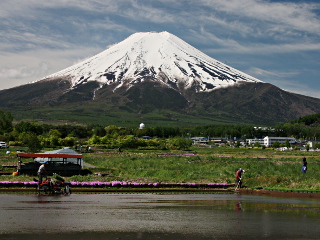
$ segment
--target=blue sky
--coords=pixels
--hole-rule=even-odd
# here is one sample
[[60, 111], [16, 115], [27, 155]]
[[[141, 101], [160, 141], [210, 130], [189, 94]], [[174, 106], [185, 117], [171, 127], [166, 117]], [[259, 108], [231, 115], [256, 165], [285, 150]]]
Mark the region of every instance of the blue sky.
[[278, 1], [264, 0], [118, 0], [57, 0], [53, 1], [33, 0], [0, 0], [0, 89], [6, 89], [39, 79], [63, 69], [100, 52], [112, 45], [123, 40], [135, 32], [162, 31], [168, 31], [192, 45], [208, 55], [235, 68], [253, 76], [265, 82], [270, 83], [285, 90], [309, 96], [320, 98], [320, 3], [316, 0], [305, 1], [293, 0]]

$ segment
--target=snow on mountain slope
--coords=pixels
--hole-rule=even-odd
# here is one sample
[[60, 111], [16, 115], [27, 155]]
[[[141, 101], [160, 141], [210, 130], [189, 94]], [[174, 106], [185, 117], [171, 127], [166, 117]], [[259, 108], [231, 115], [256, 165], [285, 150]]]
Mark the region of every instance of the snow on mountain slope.
[[71, 78], [73, 88], [90, 81], [98, 81], [101, 87], [106, 84], [115, 84], [117, 88], [124, 84], [129, 87], [140, 81], [147, 77], [151, 78], [164, 84], [170, 87], [174, 86], [178, 87], [178, 83], [183, 83], [185, 89], [196, 83], [199, 86], [197, 91], [210, 91], [216, 88], [232, 85], [240, 81], [249, 82], [261, 82], [261, 81], [216, 60], [210, 57], [193, 47], [174, 35], [167, 32], [140, 32], [132, 35], [123, 41], [96, 55], [88, 59], [70, 67], [46, 77], [45, 79], [59, 77], [67, 76]]

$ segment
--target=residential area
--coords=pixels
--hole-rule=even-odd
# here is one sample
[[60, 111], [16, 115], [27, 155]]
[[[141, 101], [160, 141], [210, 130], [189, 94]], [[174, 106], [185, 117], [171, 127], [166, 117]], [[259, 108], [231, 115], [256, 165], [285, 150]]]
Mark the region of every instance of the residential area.
[[241, 139], [233, 138], [235, 139], [222, 138], [200, 137], [192, 137], [193, 144], [198, 145], [210, 145], [211, 147], [216, 146], [221, 146], [225, 145], [234, 146], [252, 147], [273, 148], [277, 148], [283, 151], [288, 150], [299, 150], [316, 151], [320, 151], [320, 142], [318, 141], [302, 140], [298, 140], [293, 137], [273, 137], [267, 136], [263, 138], [245, 139]]

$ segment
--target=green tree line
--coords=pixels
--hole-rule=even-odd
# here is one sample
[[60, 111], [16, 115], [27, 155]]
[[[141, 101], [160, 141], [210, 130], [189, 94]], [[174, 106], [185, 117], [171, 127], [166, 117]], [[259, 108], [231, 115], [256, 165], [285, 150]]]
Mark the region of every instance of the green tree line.
[[[253, 126], [222, 124], [199, 126], [192, 128], [166, 127], [162, 126], [148, 127], [142, 129], [136, 128], [121, 127], [113, 125], [108, 126], [104, 126], [96, 124], [81, 125], [53, 125], [22, 121], [14, 125], [13, 122], [13, 117], [9, 111], [4, 112], [0, 109], [0, 141], [10, 142], [15, 145], [28, 146], [32, 148], [81, 145], [86, 144], [94, 145], [101, 144], [111, 147], [154, 147], [163, 148], [168, 146], [187, 149], [191, 142], [183, 142], [183, 139], [187, 139], [196, 136], [236, 139], [261, 138], [265, 136], [294, 137], [298, 139], [316, 140], [320, 138], [320, 114], [312, 115], [272, 127], [260, 128], [256, 128]], [[153, 139], [144, 139], [144, 136], [148, 136]], [[172, 139], [164, 143], [164, 139]]]

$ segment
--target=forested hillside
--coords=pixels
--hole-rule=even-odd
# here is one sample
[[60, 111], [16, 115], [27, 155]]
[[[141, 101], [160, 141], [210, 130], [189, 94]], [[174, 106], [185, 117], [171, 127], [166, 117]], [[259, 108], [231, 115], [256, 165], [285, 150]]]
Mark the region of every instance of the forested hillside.
[[299, 118], [299, 119], [289, 122], [293, 124], [297, 123], [302, 124], [309, 126], [315, 126], [315, 127], [320, 125], [320, 113], [316, 114], [314, 114], [302, 117]]

